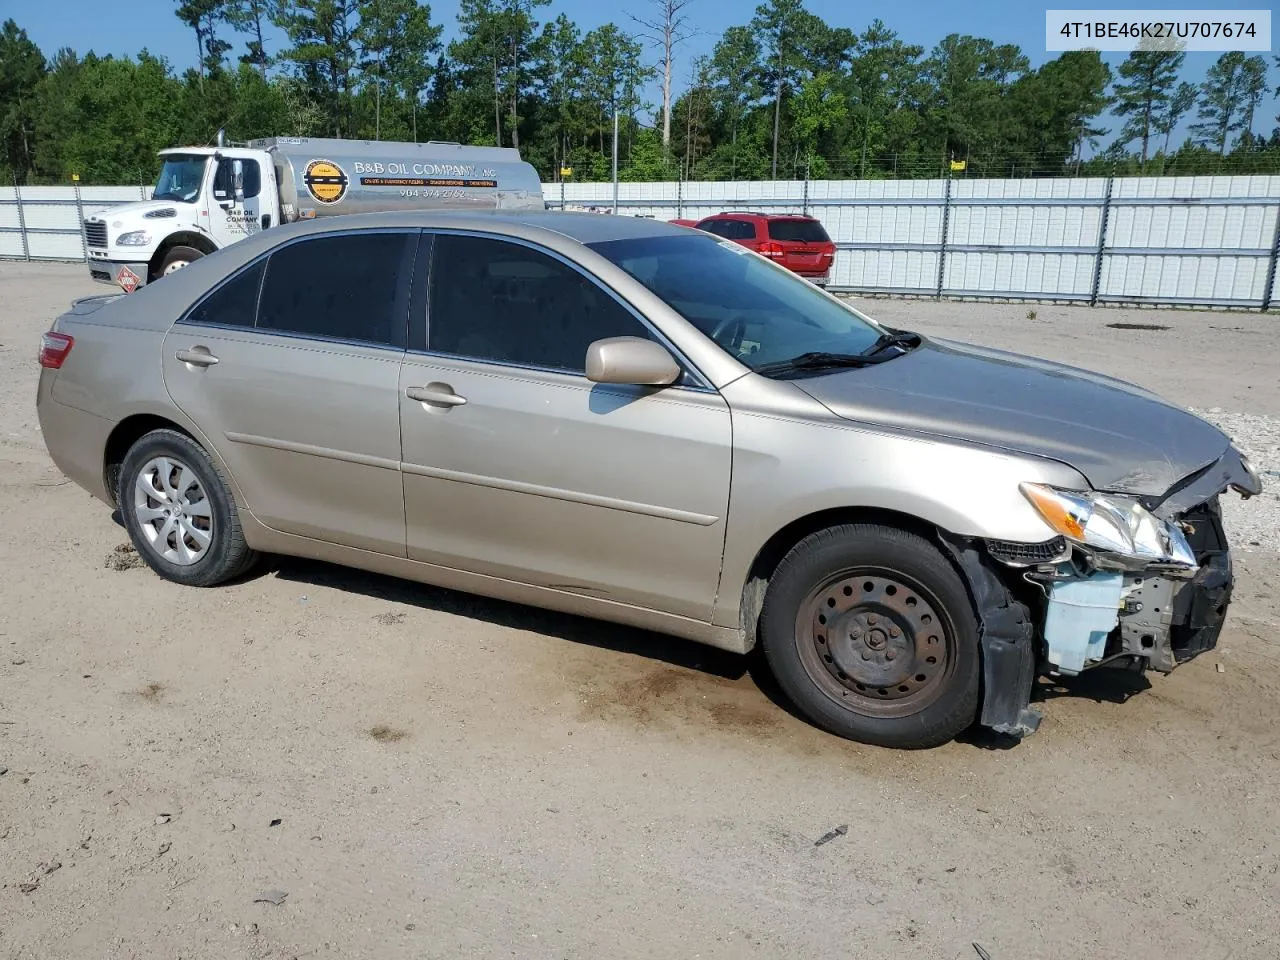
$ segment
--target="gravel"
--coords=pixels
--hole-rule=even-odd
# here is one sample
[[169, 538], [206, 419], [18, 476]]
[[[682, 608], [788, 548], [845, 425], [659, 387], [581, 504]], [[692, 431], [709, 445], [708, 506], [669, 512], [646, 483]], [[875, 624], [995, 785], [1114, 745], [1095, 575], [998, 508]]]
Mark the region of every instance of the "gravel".
[[1262, 494], [1247, 501], [1229, 490], [1221, 499], [1224, 521], [1232, 549], [1247, 552], [1257, 551], [1280, 552], [1280, 418], [1259, 414], [1232, 412], [1214, 406], [1206, 410], [1190, 408], [1192, 412], [1214, 424], [1230, 436], [1238, 447], [1249, 459], [1262, 478], [1263, 488]]

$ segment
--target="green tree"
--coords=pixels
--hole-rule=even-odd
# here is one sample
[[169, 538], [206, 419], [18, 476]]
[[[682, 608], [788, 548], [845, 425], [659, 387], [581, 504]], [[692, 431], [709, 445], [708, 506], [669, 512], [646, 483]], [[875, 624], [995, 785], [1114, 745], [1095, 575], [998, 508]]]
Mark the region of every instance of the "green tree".
[[871, 149], [886, 150], [901, 143], [914, 127], [911, 105], [911, 91], [919, 71], [918, 60], [923, 54], [923, 48], [905, 43], [880, 20], [876, 18], [856, 40], [849, 75], [851, 114], [858, 123], [859, 176], [864, 179], [868, 176], [868, 154]]
[[772, 177], [776, 180], [781, 127], [782, 103], [788, 89], [795, 86], [800, 80], [804, 64], [803, 53], [805, 48], [826, 25], [803, 7], [803, 0], [767, 0], [757, 7], [750, 25], [752, 30], [761, 41], [765, 58], [764, 67], [765, 83], [773, 98]]
[[1141, 141], [1141, 165], [1140, 170], [1144, 170], [1149, 157], [1149, 146], [1152, 135], [1158, 131], [1157, 123], [1160, 117], [1167, 112], [1178, 82], [1178, 75], [1185, 61], [1185, 54], [1179, 50], [1138, 49], [1129, 54], [1117, 70], [1122, 81], [1114, 84], [1113, 90], [1116, 102], [1113, 113], [1126, 120], [1119, 135], [1121, 144], [1127, 144], [1137, 140]]
[[1154, 120], [1155, 131], [1164, 136], [1162, 151], [1167, 157], [1171, 135], [1183, 118], [1195, 108], [1199, 95], [1198, 88], [1193, 84], [1182, 81], [1174, 91], [1165, 107]]
[[520, 148], [520, 101], [532, 91], [536, 78], [533, 66], [538, 57], [536, 41], [539, 25], [535, 15], [536, 8], [549, 5], [550, 0], [502, 0], [500, 24], [502, 28], [503, 42], [506, 49], [505, 68], [502, 72], [505, 98], [510, 110], [510, 127], [513, 147]]
[[739, 132], [750, 110], [763, 96], [762, 78], [759, 66], [762, 50], [754, 32], [748, 26], [729, 27], [715, 46], [710, 65], [710, 81], [721, 110], [728, 116], [730, 139], [730, 179], [737, 179], [738, 146]]
[[537, 49], [539, 58], [534, 68], [540, 83], [540, 93], [547, 106], [547, 125], [553, 141], [552, 160], [556, 179], [569, 154], [571, 141], [581, 128], [578, 117], [581, 106], [579, 91], [582, 85], [584, 66], [581, 53], [581, 36], [578, 28], [565, 14], [560, 14], [552, 21], [544, 25]]
[[1193, 136], [1201, 143], [1217, 148], [1219, 156], [1225, 156], [1230, 134], [1250, 129], [1254, 113], [1266, 88], [1266, 62], [1260, 57], [1246, 57], [1242, 52], [1234, 51], [1223, 54], [1210, 68], [1200, 88], [1200, 105], [1197, 115], [1199, 121], [1191, 126]]
[[0, 161], [17, 180], [24, 180], [33, 163], [33, 142], [37, 91], [46, 73], [45, 59], [39, 49], [13, 20], [9, 18], [0, 29], [0, 152]]
[[1009, 101], [1006, 111], [1016, 123], [1010, 139], [1020, 152], [1011, 158], [1014, 162], [1030, 163], [1033, 171], [1060, 172], [1065, 162], [1074, 155], [1079, 160], [1085, 143], [1104, 135], [1106, 130], [1093, 124], [1109, 103], [1106, 91], [1111, 79], [1110, 69], [1096, 51], [1069, 51], [1020, 78], [1009, 91]]
[[639, 86], [647, 74], [641, 63], [642, 46], [612, 23], [608, 23], [591, 31], [583, 38], [581, 53], [584, 66], [583, 88], [596, 118], [600, 154], [605, 154], [605, 129], [611, 129], [614, 115], [630, 115], [637, 105], [636, 98]]
[[429, 6], [421, 5], [415, 0], [366, 0], [361, 9], [356, 39], [360, 50], [359, 65], [364, 74], [366, 83], [372, 86], [375, 98], [375, 139], [381, 139], [383, 103], [389, 93], [402, 96], [409, 102], [413, 111], [413, 137], [417, 139], [416, 122], [417, 104], [430, 79], [429, 56], [439, 51], [442, 27], [431, 23]]
[[822, 133], [834, 129], [848, 114], [848, 101], [839, 90], [837, 76], [827, 70], [804, 79], [793, 102], [793, 133], [797, 147], [797, 159], [805, 164], [806, 176], [826, 177], [827, 164], [817, 151], [818, 138]]
[[493, 131], [492, 144], [502, 146], [502, 119], [503, 95], [500, 77], [503, 63], [503, 30], [498, 0], [461, 0], [458, 18], [460, 37], [449, 45], [448, 54], [455, 65], [461, 81], [453, 112], [455, 126], [465, 124], [469, 129], [468, 140], [474, 142], [482, 128], [475, 107], [485, 99], [492, 105]]
[[226, 53], [231, 45], [217, 37], [216, 25], [224, 16], [224, 0], [179, 0], [175, 14], [183, 23], [192, 28], [196, 36], [198, 52], [198, 65], [201, 75], [220, 69]]
[[266, 79], [270, 59], [265, 50], [263, 30], [263, 24], [269, 20], [269, 0], [224, 0], [221, 16], [236, 31], [248, 35], [247, 50], [240, 58], [240, 62], [256, 67], [262, 79]]
[[[81, 59], [65, 48], [55, 56], [48, 75], [38, 90], [34, 135], [35, 171], [45, 177], [66, 180], [73, 172], [89, 183], [127, 183], [151, 180], [157, 166], [156, 150], [182, 142], [184, 100], [181, 83], [172, 74], [167, 63], [143, 50], [136, 60], [129, 58], [99, 57], [91, 53]], [[193, 83], [200, 83], [197, 71], [192, 71]]]
[[1011, 115], [1006, 97], [1017, 76], [1028, 71], [1029, 61], [1015, 45], [998, 45], [987, 39], [953, 34], [944, 38], [934, 49], [923, 65], [925, 77], [929, 84], [924, 111], [930, 139], [939, 144], [943, 156], [969, 157], [977, 154], [979, 167], [985, 162], [996, 166], [1003, 162], [1007, 146], [1019, 136], [1020, 121]]
[[281, 52], [280, 57], [289, 64], [308, 90], [308, 96], [322, 107], [327, 128], [340, 137], [351, 131], [351, 95], [357, 55], [356, 37], [358, 0], [290, 0], [273, 9], [272, 21], [283, 30], [292, 45]]

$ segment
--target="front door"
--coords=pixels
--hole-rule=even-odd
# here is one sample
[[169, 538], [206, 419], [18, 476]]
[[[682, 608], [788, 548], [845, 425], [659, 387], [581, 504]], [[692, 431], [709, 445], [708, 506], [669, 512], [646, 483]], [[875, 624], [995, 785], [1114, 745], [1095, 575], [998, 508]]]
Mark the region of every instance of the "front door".
[[494, 238], [442, 233], [434, 238], [427, 354], [408, 353], [399, 382], [408, 555], [413, 559], [704, 620], [710, 619], [718, 585], [727, 514], [731, 460], [730, 411], [718, 392], [692, 385], [652, 388], [592, 384], [584, 375], [586, 348], [592, 340], [612, 336], [651, 336], [641, 321], [595, 282], [557, 258], [526, 245]]
[[220, 248], [261, 230], [261, 213], [270, 207], [264, 206], [264, 187], [270, 187], [269, 176], [264, 181], [264, 172], [258, 160], [252, 158], [222, 157], [214, 171], [213, 200], [209, 212], [210, 231]]
[[163, 370], [169, 393], [227, 465], [254, 516], [269, 527], [288, 533], [398, 556], [405, 554], [403, 494], [400, 476], [399, 373], [404, 351], [412, 270], [418, 232], [359, 231], [341, 235], [307, 238], [279, 248], [218, 288], [170, 331], [164, 343]]

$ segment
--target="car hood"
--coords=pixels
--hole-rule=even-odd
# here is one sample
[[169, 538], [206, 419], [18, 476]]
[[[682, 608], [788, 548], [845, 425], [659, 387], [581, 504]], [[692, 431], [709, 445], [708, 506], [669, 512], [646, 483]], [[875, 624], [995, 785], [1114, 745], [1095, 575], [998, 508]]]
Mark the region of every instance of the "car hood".
[[867, 367], [796, 379], [793, 383], [842, 418], [987, 445], [1064, 462], [1079, 471], [1095, 489], [1148, 497], [1161, 497], [1178, 481], [1220, 459], [1229, 446], [1229, 439], [1212, 425], [1141, 387], [1096, 373], [1025, 356], [951, 341], [925, 339], [918, 348], [893, 360]]

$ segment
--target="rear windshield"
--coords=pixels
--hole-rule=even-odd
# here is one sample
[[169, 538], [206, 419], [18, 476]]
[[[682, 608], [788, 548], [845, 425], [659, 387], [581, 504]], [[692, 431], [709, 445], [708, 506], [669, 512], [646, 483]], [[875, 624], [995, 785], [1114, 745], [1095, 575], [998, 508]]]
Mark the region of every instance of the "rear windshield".
[[768, 220], [768, 234], [770, 239], [780, 241], [814, 243], [822, 243], [829, 242], [830, 238], [821, 223], [815, 220], [787, 219], [785, 220]]

